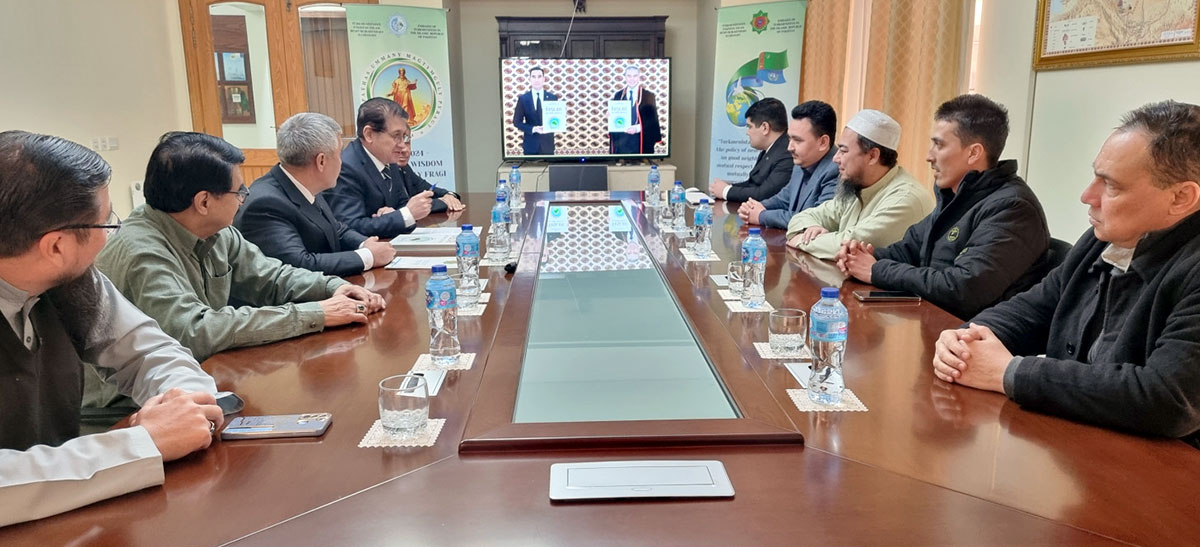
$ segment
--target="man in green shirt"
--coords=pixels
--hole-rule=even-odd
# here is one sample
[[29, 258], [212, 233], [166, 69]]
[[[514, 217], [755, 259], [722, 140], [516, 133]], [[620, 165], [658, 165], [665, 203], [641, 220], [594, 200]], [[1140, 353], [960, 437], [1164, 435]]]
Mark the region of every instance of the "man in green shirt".
[[832, 199], [794, 215], [789, 222], [787, 231], [788, 245], [807, 252], [820, 259], [832, 260], [841, 249], [842, 242], [851, 239], [883, 247], [899, 241], [910, 226], [920, 221], [934, 209], [935, 201], [933, 193], [897, 164], [897, 148], [900, 138], [900, 126], [893, 118], [878, 110], [863, 110], [848, 122], [837, 143], [837, 151], [833, 160], [839, 167], [841, 181], [837, 195]]
[[354, 322], [366, 322], [366, 315], [384, 309], [382, 296], [341, 279], [290, 266], [265, 255], [230, 225], [247, 192], [239, 166], [245, 159], [240, 150], [223, 140], [206, 134], [178, 132], [165, 135], [152, 153], [144, 182], [147, 205], [136, 208], [100, 254], [96, 264], [126, 297], [160, 324], [162, 329], [192, 351], [199, 362], [224, 349], [263, 344]]

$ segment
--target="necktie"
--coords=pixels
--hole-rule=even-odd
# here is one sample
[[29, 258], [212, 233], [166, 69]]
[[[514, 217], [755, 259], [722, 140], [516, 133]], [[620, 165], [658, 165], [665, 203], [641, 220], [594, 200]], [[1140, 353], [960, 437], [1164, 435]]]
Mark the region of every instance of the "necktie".
[[380, 172], [387, 185], [389, 193], [393, 190], [392, 176], [390, 176], [387, 166]]
[[541, 91], [535, 93], [534, 98], [534, 111], [540, 111], [541, 95]]

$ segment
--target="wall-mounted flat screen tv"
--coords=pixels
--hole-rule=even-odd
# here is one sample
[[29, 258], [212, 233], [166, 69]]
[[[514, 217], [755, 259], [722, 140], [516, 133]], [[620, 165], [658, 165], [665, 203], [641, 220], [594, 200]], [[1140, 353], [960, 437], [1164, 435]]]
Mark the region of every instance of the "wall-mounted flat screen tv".
[[670, 156], [670, 58], [544, 59], [506, 58], [500, 60], [502, 115], [502, 153], [504, 160], [575, 161], [646, 158], [657, 159]]

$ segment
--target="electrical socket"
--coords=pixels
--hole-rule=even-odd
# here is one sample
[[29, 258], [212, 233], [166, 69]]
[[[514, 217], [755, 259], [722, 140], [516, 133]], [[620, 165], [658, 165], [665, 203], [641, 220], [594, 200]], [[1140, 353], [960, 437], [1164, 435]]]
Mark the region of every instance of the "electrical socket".
[[100, 137], [93, 137], [91, 140], [91, 148], [95, 151], [110, 151], [119, 149], [119, 139], [114, 136], [102, 136]]

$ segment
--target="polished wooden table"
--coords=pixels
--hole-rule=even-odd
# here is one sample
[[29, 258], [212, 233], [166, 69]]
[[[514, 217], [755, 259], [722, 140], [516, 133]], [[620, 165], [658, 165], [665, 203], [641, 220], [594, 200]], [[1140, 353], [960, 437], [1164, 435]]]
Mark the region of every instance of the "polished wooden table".
[[[740, 383], [734, 394], [739, 407], [754, 406], [761, 435], [730, 441], [692, 426], [689, 434], [672, 437], [662, 423], [583, 423], [576, 438], [564, 441], [561, 430], [531, 444], [506, 441], [504, 418], [492, 411], [495, 389], [519, 354], [535, 267], [524, 260], [515, 276], [493, 267], [481, 270], [493, 299], [482, 317], [459, 320], [463, 350], [479, 354], [472, 370], [450, 373], [440, 394], [431, 400], [431, 416], [448, 419], [436, 446], [418, 449], [359, 449], [356, 445], [375, 418], [378, 379], [407, 371], [429, 343], [423, 293], [424, 271], [375, 271], [351, 280], [384, 293], [389, 308], [369, 322], [261, 347], [225, 352], [203, 363], [222, 389], [236, 390], [247, 401], [246, 415], [330, 411], [336, 416], [330, 430], [319, 439], [217, 442], [210, 449], [167, 465], [167, 483], [54, 517], [0, 529], [0, 545], [300, 544], [499, 544], [528, 545], [597, 544], [1133, 544], [1199, 544], [1200, 453], [1179, 441], [1138, 437], [1025, 411], [1002, 396], [936, 381], [929, 366], [935, 334], [960, 322], [931, 304], [860, 304], [847, 295], [862, 284], [843, 279], [832, 266], [785, 247], [781, 231], [765, 230], [769, 253], [766, 278], [767, 298], [774, 306], [809, 308], [823, 285], [840, 286], [852, 319], [845, 368], [846, 382], [871, 410], [864, 413], [799, 413], [784, 391], [798, 386], [778, 361], [761, 360], [751, 344], [766, 340], [766, 315], [728, 313], [708, 275], [723, 272], [725, 262], [687, 263], [678, 254], [679, 239], [665, 236], [666, 251], [655, 259], [699, 340], [724, 379]], [[664, 458], [722, 460], [736, 489], [735, 499], [553, 503], [548, 500], [549, 466], [554, 462]], [[718, 207], [713, 245], [720, 257], [733, 259], [746, 230], [729, 207]], [[489, 194], [469, 195], [465, 214], [427, 219], [425, 224], [487, 223]], [[518, 238], [542, 239], [534, 202], [549, 195], [531, 195]], [[644, 234], [657, 235], [655, 225], [634, 208], [633, 220]]]

